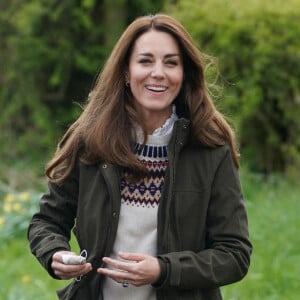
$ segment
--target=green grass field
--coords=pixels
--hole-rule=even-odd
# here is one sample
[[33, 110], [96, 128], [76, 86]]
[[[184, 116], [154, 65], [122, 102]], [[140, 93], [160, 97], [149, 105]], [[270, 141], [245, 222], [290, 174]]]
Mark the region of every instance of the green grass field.
[[223, 288], [224, 300], [251, 300], [295, 300], [299, 299], [300, 287], [300, 237], [299, 233], [300, 225], [300, 189], [299, 184], [288, 182], [280, 177], [274, 177], [265, 182], [259, 177], [247, 174], [242, 177], [245, 196], [247, 202], [251, 240], [254, 246], [250, 270], [246, 278], [240, 282]]
[[[300, 287], [300, 236], [298, 231], [300, 227], [300, 187], [279, 177], [272, 177], [272, 179], [264, 180], [260, 177], [249, 174], [243, 174], [242, 179], [248, 209], [250, 233], [254, 248], [250, 270], [246, 278], [240, 282], [222, 288], [225, 300], [295, 300], [299, 299]], [[56, 299], [55, 290], [64, 286], [68, 282], [51, 279], [30, 253], [25, 235], [18, 238], [1, 242], [0, 247], [1, 256], [0, 263], [0, 300], [49, 300]]]

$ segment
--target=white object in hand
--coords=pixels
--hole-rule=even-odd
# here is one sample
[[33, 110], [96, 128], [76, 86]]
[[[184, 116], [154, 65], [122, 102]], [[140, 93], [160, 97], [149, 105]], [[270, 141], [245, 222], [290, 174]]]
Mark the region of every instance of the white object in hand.
[[64, 264], [70, 265], [74, 264], [73, 265], [83, 264], [86, 263], [86, 258], [82, 256], [73, 255], [67, 254], [63, 254], [62, 256], [62, 260]]

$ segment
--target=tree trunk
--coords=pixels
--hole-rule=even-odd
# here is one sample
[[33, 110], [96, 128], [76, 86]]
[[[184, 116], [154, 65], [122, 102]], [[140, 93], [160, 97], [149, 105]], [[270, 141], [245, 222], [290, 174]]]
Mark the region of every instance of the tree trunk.
[[118, 0], [114, 1], [108, 0], [104, 0], [104, 19], [103, 26], [105, 29], [104, 37], [105, 35], [105, 45], [111, 50], [115, 43], [118, 39], [127, 25], [127, 10], [128, 8], [125, 0]]

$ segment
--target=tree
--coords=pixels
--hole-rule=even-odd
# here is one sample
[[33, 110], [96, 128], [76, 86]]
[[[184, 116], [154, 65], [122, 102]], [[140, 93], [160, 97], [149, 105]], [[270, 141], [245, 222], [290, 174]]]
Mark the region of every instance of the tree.
[[221, 75], [219, 83], [223, 85], [225, 97], [220, 105], [224, 112], [229, 116], [236, 126], [241, 144], [242, 161], [249, 164], [252, 170], [269, 173], [274, 172], [285, 172], [292, 175], [299, 174], [300, 166], [300, 120], [298, 116], [300, 109], [300, 86], [299, 82], [300, 74], [300, 28], [297, 24], [300, 17], [300, 3], [296, 0], [289, 0], [281, 2], [266, 0], [251, 0], [246, 3], [242, 0], [231, 1], [213, 0], [204, 0], [200, 2], [189, 0], [182, 0], [170, 5], [168, 9], [173, 12], [172, 14], [183, 22], [189, 30], [201, 49], [205, 52], [217, 58]]
[[48, 159], [49, 153], [53, 152], [56, 142], [66, 128], [79, 114], [81, 110], [80, 104], [84, 102], [92, 86], [97, 72], [103, 64], [112, 46], [128, 23], [134, 18], [142, 14], [157, 12], [162, 7], [163, 1], [156, 0], [151, 2], [118, 0], [114, 1], [104, 0], [77, 0], [73, 1], [37, 0], [16, 0], [8, 1], [0, 0], [0, 44], [1, 68], [0, 81], [1, 85], [0, 98], [1, 109], [0, 127], [1, 131], [0, 142], [1, 146], [0, 153], [8, 160], [13, 161], [21, 155], [35, 159], [43, 158]]

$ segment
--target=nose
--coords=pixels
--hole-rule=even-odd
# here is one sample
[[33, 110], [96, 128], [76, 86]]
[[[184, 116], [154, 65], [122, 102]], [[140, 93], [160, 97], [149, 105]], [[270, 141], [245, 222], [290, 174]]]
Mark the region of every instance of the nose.
[[164, 76], [164, 69], [162, 64], [160, 63], [156, 63], [153, 67], [151, 74], [152, 77], [157, 78], [163, 78]]

